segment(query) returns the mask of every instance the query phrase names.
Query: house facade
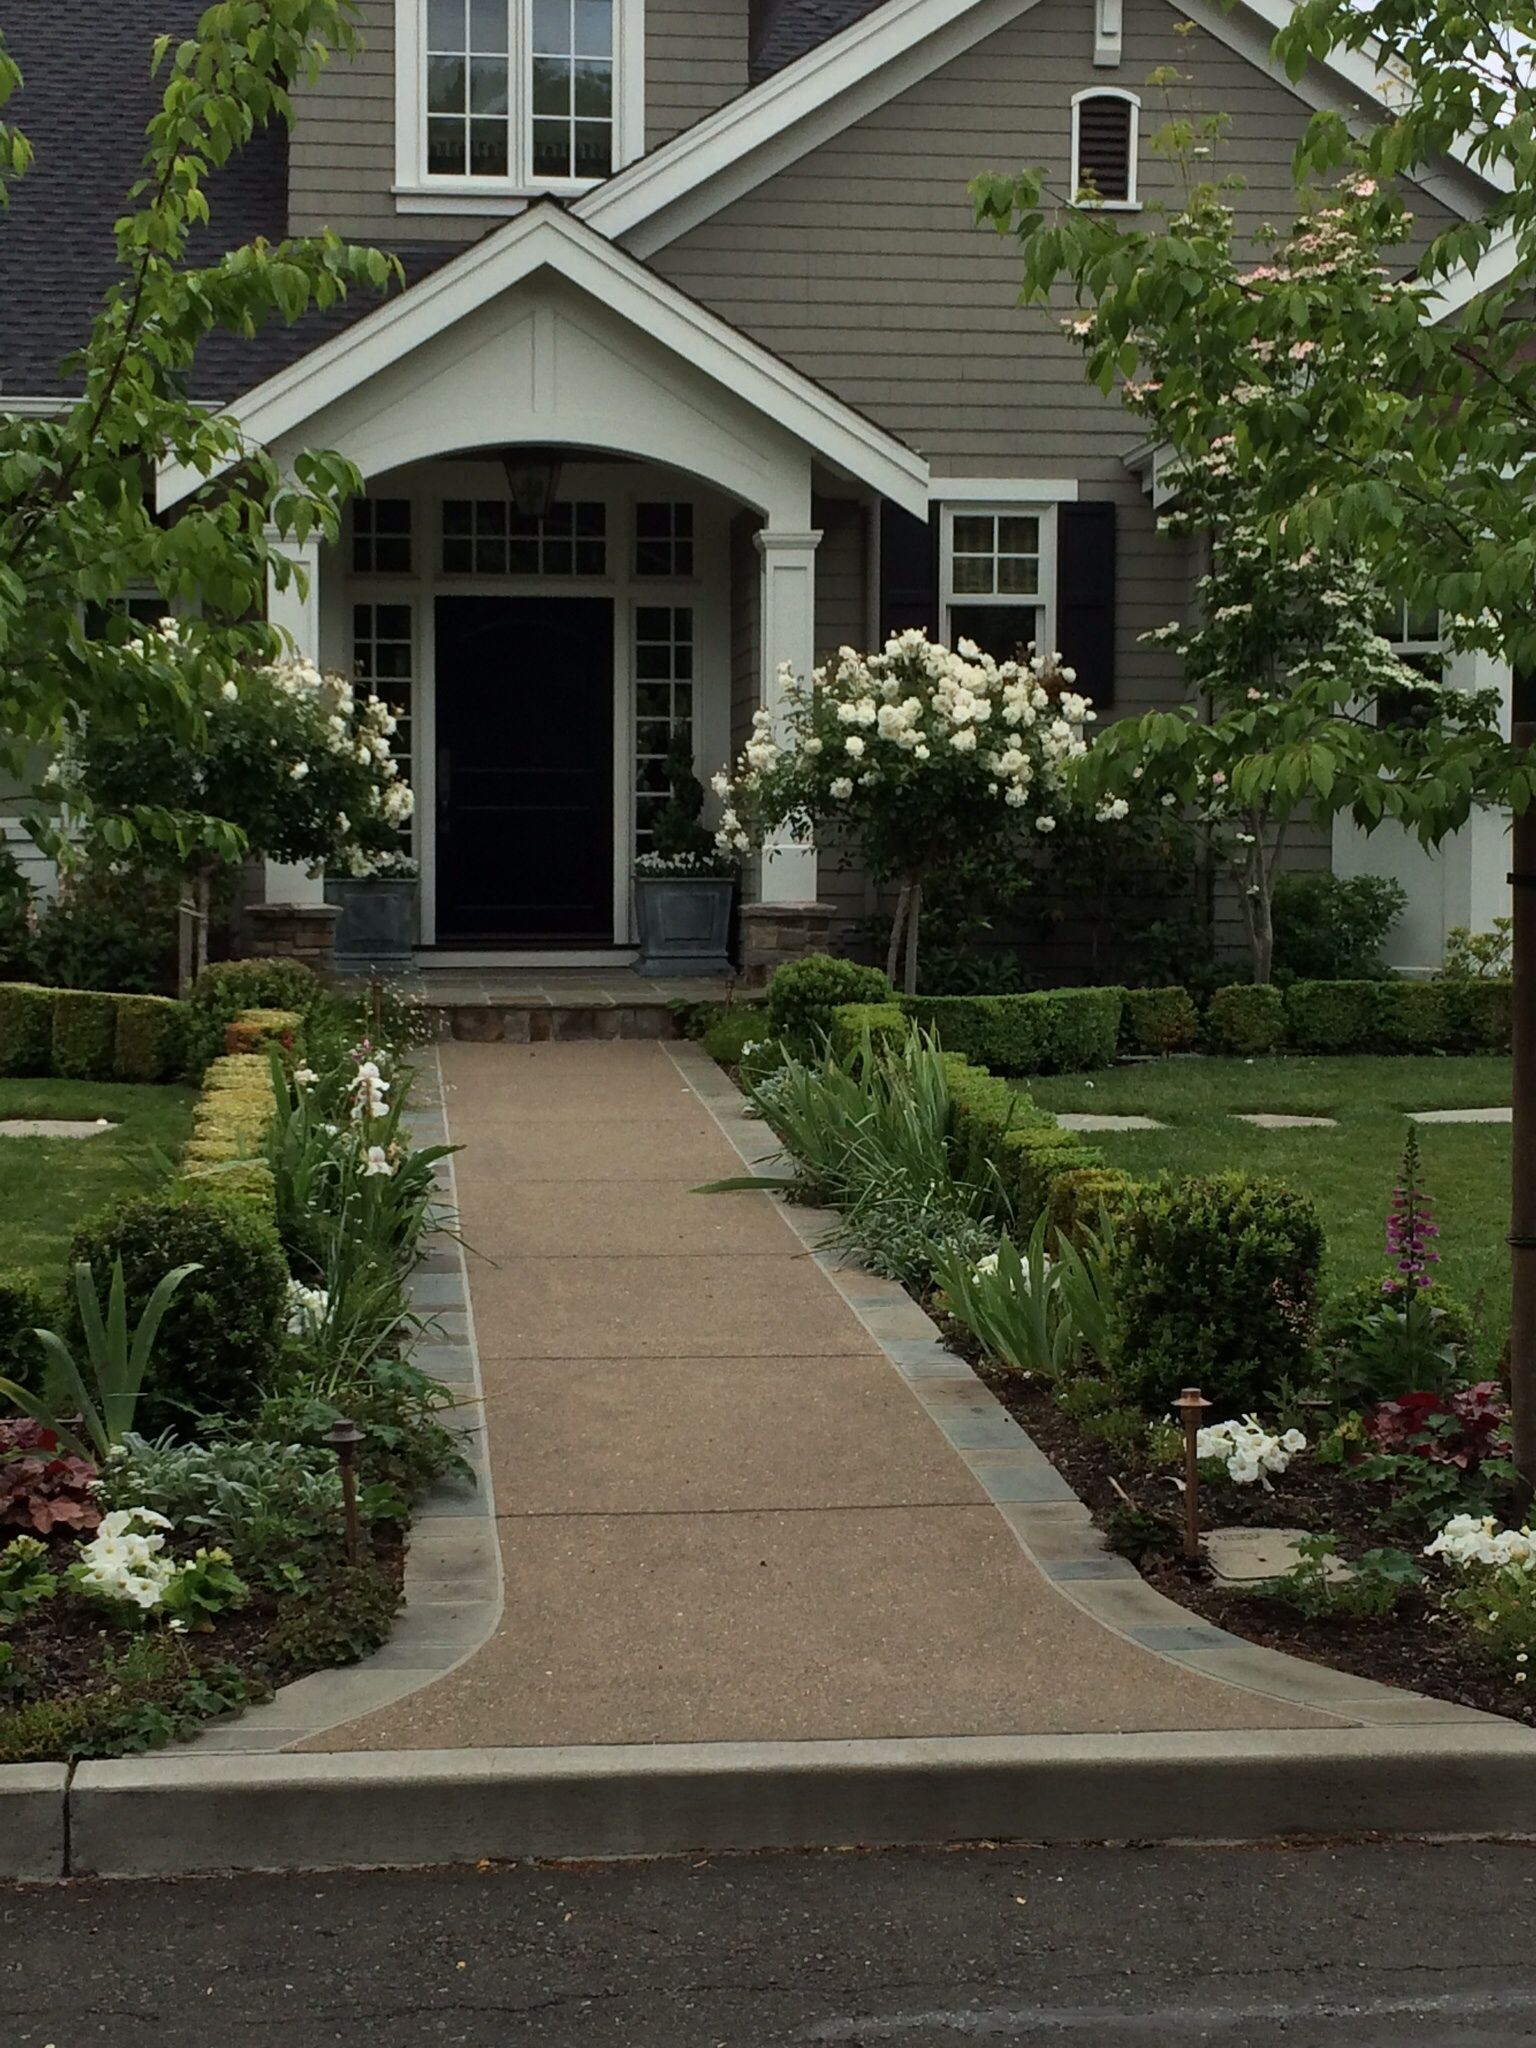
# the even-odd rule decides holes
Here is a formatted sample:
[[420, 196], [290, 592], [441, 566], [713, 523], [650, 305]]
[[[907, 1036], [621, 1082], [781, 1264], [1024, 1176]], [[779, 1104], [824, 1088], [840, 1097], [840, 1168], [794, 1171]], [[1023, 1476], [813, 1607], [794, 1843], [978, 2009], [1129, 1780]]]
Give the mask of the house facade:
[[[1173, 110], [1229, 114], [1243, 234], [1286, 212], [1294, 142], [1317, 106], [1371, 120], [1382, 83], [1354, 59], [1288, 83], [1267, 54], [1283, 0], [1184, 11], [1158, 0], [360, 0], [365, 51], [303, 92], [292, 136], [264, 134], [214, 193], [224, 233], [335, 231], [400, 253], [410, 284], [391, 298], [209, 354], [206, 392], [282, 460], [315, 445], [348, 455], [367, 479], [340, 546], [306, 548], [307, 594], [273, 592], [272, 613], [305, 652], [391, 698], [417, 799], [421, 948], [435, 960], [622, 961], [635, 937], [629, 873], [667, 791], [665, 755], [681, 729], [706, 780], [777, 698], [779, 673], [912, 624], [1009, 654], [1024, 639], [1058, 646], [1106, 718], [1179, 701], [1178, 662], [1140, 637], [1188, 608], [1195, 562], [1158, 529], [1159, 474], [1135, 420], [1088, 386], [1056, 310], [1019, 308], [1017, 249], [972, 224], [967, 183], [981, 169], [1045, 164], [1057, 189], [1126, 212], [1178, 194], [1148, 139]], [[28, 82], [17, 108], [40, 153], [0, 237], [0, 407], [57, 402], [58, 365], [110, 255], [106, 233], [149, 107], [145, 53], [164, 10], [129, 0], [82, 83], [66, 17], [92, 12], [82, 0], [12, 0], [5, 28]], [[1317, 832], [1296, 847], [1297, 864], [1401, 874], [1411, 890], [1400, 964], [1431, 967], [1450, 924], [1485, 925], [1505, 908], [1503, 827], [1485, 818], [1432, 862], [1396, 836]], [[868, 881], [829, 847], [770, 846], [747, 877], [749, 944], [825, 905], [841, 933], [875, 909]], [[1480, 179], [1449, 161], [1410, 194], [1425, 232], [1487, 204]], [[108, 136], [84, 201], [76, 167], [56, 157], [87, 119]], [[321, 884], [274, 867], [269, 900], [312, 901]], [[1436, 661], [1436, 623], [1403, 620], [1404, 644]], [[163, 474], [162, 502], [182, 504], [205, 479]], [[1188, 81], [1168, 92], [1146, 81], [1169, 65]]]

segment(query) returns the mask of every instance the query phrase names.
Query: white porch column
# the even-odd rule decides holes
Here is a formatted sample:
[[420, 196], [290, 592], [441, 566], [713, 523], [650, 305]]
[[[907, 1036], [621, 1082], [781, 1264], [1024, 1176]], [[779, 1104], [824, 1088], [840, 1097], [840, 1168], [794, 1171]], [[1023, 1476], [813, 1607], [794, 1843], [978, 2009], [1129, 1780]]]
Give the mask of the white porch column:
[[[305, 542], [280, 541], [274, 529], [269, 528], [267, 536], [303, 573], [303, 589], [297, 579], [281, 590], [269, 570], [267, 601], [267, 622], [290, 635], [294, 653], [320, 666], [321, 656], [320, 619], [320, 536], [312, 534]], [[268, 903], [317, 904], [324, 902], [324, 877], [311, 877], [304, 866], [268, 861], [265, 865], [265, 899]]]
[[[815, 664], [815, 559], [821, 532], [782, 532], [769, 527], [755, 536], [761, 563], [760, 605], [761, 623], [760, 689], [762, 705], [773, 714], [775, 737], [781, 737], [785, 697], [779, 671], [786, 665], [796, 678], [808, 678]], [[813, 839], [797, 840], [787, 832], [775, 836], [762, 850], [758, 900], [764, 904], [814, 904], [818, 889], [817, 857]]]

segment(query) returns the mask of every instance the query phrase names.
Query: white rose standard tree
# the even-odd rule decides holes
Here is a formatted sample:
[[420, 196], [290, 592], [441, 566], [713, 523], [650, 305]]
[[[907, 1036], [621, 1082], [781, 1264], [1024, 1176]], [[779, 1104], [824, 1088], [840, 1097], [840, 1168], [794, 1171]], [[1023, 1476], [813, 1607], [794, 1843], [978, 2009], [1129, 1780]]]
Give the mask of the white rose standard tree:
[[[848, 647], [806, 679], [782, 671], [783, 710], [776, 727], [771, 713], [760, 710], [734, 776], [717, 776], [714, 787], [724, 804], [718, 843], [739, 854], [781, 832], [809, 832], [824, 824], [839, 827], [876, 881], [897, 885], [900, 894], [889, 945], [888, 972], [893, 981], [904, 958], [904, 986], [915, 993], [923, 893], [929, 880], [979, 843], [1014, 843], [1022, 862], [1031, 843], [1050, 835], [1068, 801], [1069, 771], [1088, 749], [1083, 733], [1095, 714], [1056, 654], [1000, 664], [965, 640], [953, 652], [913, 629], [868, 656]], [[1106, 798], [1106, 816], [1124, 816], [1125, 802]]]
[[[386, 704], [301, 660], [286, 661], [226, 676], [201, 707], [194, 742], [153, 724], [130, 731], [111, 723], [82, 722], [55, 760], [48, 779], [66, 814], [82, 820], [85, 857], [121, 857], [120, 835], [104, 826], [135, 808], [142, 817], [179, 820], [179, 830], [148, 831], [137, 845], [142, 864], [175, 873], [184, 885], [181, 992], [205, 963], [210, 897], [233, 864], [231, 845], [220, 820], [239, 819], [238, 855], [313, 865], [354, 876], [407, 871], [402, 833], [415, 805], [391, 748], [397, 722]], [[177, 621], [168, 619], [119, 650], [126, 685], [140, 666], [158, 673], [176, 664], [184, 637]], [[76, 855], [62, 832], [49, 843], [62, 862]]]
[[[313, 81], [331, 54], [358, 47], [354, 0], [219, 0], [181, 44], [164, 37], [143, 53], [166, 76], [160, 108], [148, 125], [142, 174], [116, 227], [116, 273], [93, 326], [68, 366], [83, 394], [50, 417], [0, 417], [0, 766], [20, 778], [32, 749], [52, 750], [85, 715], [97, 731], [151, 721], [194, 743], [202, 714], [224, 676], [285, 651], [263, 617], [269, 577], [281, 590], [298, 574], [281, 541], [338, 534], [339, 506], [360, 484], [353, 466], [329, 454], [299, 454], [285, 475], [266, 450], [248, 445], [235, 421], [193, 401], [195, 363], [206, 340], [218, 331], [243, 335], [333, 304], [353, 289], [383, 290], [401, 274], [397, 262], [376, 251], [348, 247], [333, 235], [251, 244], [200, 262], [192, 242], [210, 226], [209, 178], [266, 124], [292, 122], [291, 88]], [[126, 599], [154, 592], [167, 611], [198, 607], [174, 650], [123, 664]], [[130, 803], [112, 823], [111, 838], [124, 853], [145, 834], [178, 836], [183, 820]], [[166, 515], [155, 509], [155, 473], [167, 463], [220, 480]], [[0, 117], [0, 205], [33, 161], [23, 127]], [[25, 116], [24, 79], [3, 45], [4, 0], [0, 0], [0, 116], [14, 98]], [[231, 820], [226, 850], [239, 851], [238, 819]]]
[[[1378, 727], [1380, 758], [1351, 756], [1360, 772], [1357, 817], [1394, 817], [1433, 845], [1478, 806], [1505, 806], [1514, 814], [1516, 887], [1512, 1379], [1515, 1463], [1527, 1498], [1536, 1478], [1536, 723], [1521, 722], [1520, 679], [1536, 669], [1536, 146], [1530, 71], [1536, 5], [1510, 0], [1491, 18], [1426, 0], [1299, 0], [1276, 45], [1294, 75], [1338, 46], [1368, 51], [1395, 79], [1383, 118], [1354, 139], [1336, 115], [1318, 115], [1297, 153], [1298, 177], [1336, 177], [1325, 199], [1298, 190], [1299, 219], [1258, 264], [1234, 255], [1231, 213], [1217, 185], [1198, 186], [1162, 233], [1081, 209], [1049, 208], [1039, 173], [977, 182], [980, 215], [1023, 239], [1026, 297], [1043, 298], [1062, 277], [1090, 308], [1089, 371], [1106, 391], [1120, 378], [1154, 384], [1158, 431], [1173, 456], [1197, 459], [1230, 434], [1256, 520], [1277, 551], [1339, 550], [1360, 561], [1387, 594], [1440, 613], [1447, 644], [1507, 661], [1517, 674], [1516, 726], [1508, 736], [1475, 698], [1421, 691], [1412, 721]], [[1396, 180], [1456, 153], [1488, 173], [1494, 189], [1480, 219], [1455, 221], [1409, 264], [1409, 221]], [[1307, 774], [1316, 745], [1255, 755], [1255, 774]], [[1324, 737], [1323, 773], [1337, 781], [1335, 750]]]

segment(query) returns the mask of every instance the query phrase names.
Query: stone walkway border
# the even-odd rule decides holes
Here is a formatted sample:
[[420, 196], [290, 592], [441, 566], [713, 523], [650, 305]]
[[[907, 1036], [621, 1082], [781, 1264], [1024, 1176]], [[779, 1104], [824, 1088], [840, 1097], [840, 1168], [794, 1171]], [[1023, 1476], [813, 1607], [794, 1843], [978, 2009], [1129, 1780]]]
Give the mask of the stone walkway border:
[[[1028, 1557], [1062, 1594], [1112, 1632], [1179, 1665], [1251, 1692], [1328, 1715], [1345, 1724], [1367, 1727], [1508, 1726], [1500, 1717], [1402, 1691], [1257, 1646], [1213, 1625], [1149, 1587], [1131, 1563], [1110, 1553], [1087, 1508], [1038, 1447], [964, 1360], [946, 1348], [939, 1328], [904, 1288], [821, 1246], [839, 1220], [835, 1213], [784, 1203], [785, 1218], [1003, 1516]], [[695, 1044], [665, 1048], [752, 1174], [766, 1179], [784, 1174], [787, 1163], [764, 1124], [745, 1114], [745, 1099], [727, 1075]]]
[[[452, 1476], [441, 1481], [415, 1511], [406, 1562], [405, 1605], [388, 1643], [360, 1665], [318, 1672], [281, 1688], [270, 1702], [203, 1733], [186, 1749], [189, 1754], [241, 1753], [270, 1754], [405, 1697], [442, 1677], [472, 1656], [493, 1635], [502, 1611], [502, 1572], [486, 1446], [484, 1411], [465, 1248], [455, 1237], [440, 1233], [419, 1261], [408, 1283], [409, 1302], [428, 1325], [409, 1353], [414, 1363], [453, 1392], [457, 1407], [443, 1419], [464, 1438], [463, 1449], [475, 1480]], [[404, 1121], [416, 1146], [451, 1143], [440, 1060], [434, 1046], [424, 1055]], [[458, 1214], [454, 1162], [450, 1157], [437, 1168], [438, 1186]]]

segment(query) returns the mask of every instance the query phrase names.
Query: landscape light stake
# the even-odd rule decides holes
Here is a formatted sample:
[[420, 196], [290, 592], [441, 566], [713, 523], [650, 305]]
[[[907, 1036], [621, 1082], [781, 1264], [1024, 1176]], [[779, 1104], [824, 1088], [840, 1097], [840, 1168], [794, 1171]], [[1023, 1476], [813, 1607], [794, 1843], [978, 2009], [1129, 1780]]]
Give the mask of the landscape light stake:
[[1203, 1416], [1213, 1406], [1197, 1388], [1186, 1388], [1172, 1407], [1182, 1417], [1185, 1439], [1185, 1516], [1184, 1557], [1187, 1562], [1198, 1563], [1201, 1557], [1200, 1532], [1198, 1456], [1198, 1438]]
[[340, 1419], [327, 1433], [322, 1441], [337, 1453], [342, 1479], [347, 1551], [349, 1562], [355, 1565], [361, 1561], [361, 1530], [358, 1503], [355, 1459], [357, 1449], [366, 1439], [366, 1432], [350, 1420]]
[[[1513, 1173], [1510, 1234], [1512, 1297], [1510, 1376], [1514, 1461], [1522, 1516], [1528, 1510], [1536, 1484], [1536, 809], [1533, 805], [1514, 821], [1512, 840], [1513, 939], [1512, 954], [1512, 1139]], [[1536, 723], [1526, 722], [1535, 708], [1524, 701], [1533, 685], [1523, 677], [1517, 684], [1518, 709], [1513, 735], [1517, 747], [1536, 748]]]

